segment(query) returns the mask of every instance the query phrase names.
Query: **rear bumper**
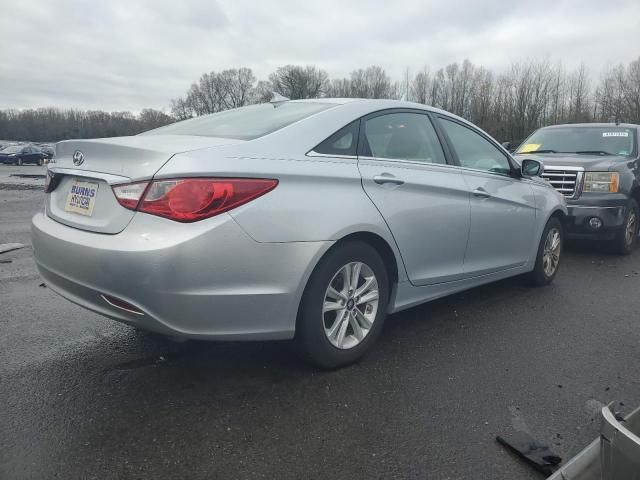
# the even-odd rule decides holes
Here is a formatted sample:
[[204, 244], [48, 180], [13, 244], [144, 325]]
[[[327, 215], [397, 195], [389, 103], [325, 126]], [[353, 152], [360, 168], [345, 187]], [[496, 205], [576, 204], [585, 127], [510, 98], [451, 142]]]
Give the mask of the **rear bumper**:
[[[137, 213], [127, 228], [119, 234], [109, 235], [88, 232], [65, 226], [38, 212], [32, 220], [32, 236], [35, 259], [41, 275], [51, 289], [73, 302], [110, 318], [156, 332], [183, 337], [227, 340], [246, 339], [284, 339], [293, 337], [298, 306], [304, 286], [313, 267], [333, 242], [259, 243], [250, 238], [227, 214], [191, 224], [180, 224], [161, 218]], [[128, 302], [144, 313], [138, 314], [114, 306], [105, 301], [102, 295], [109, 295]]]
[[[568, 205], [568, 215], [566, 225], [567, 235], [572, 238], [597, 239], [607, 240], [613, 239], [615, 235], [623, 226], [628, 203], [628, 199], [624, 195], [620, 194], [614, 198], [596, 199], [585, 201], [570, 202]], [[602, 227], [596, 228], [590, 225], [590, 221], [595, 218], [599, 219]]]

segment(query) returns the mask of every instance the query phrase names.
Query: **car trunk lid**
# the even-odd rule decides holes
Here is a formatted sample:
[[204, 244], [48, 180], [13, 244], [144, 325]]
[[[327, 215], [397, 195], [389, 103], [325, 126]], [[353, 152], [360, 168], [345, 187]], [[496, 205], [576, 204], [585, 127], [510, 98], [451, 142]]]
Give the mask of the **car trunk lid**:
[[118, 202], [112, 190], [111, 185], [150, 180], [157, 171], [176, 153], [241, 142], [241, 140], [173, 135], [154, 135], [91, 140], [76, 140], [57, 143], [55, 162], [49, 165], [49, 170], [55, 177], [55, 188], [46, 196], [46, 214], [56, 221], [75, 228], [107, 234], [114, 234], [122, 231], [131, 220], [135, 212], [124, 208]]

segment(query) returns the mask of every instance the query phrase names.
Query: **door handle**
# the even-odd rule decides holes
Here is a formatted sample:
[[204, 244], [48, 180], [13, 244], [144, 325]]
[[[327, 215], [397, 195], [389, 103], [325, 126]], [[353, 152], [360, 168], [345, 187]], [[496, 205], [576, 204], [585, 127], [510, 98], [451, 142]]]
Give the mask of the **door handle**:
[[481, 198], [490, 198], [491, 196], [491, 194], [489, 193], [481, 187], [479, 187], [472, 192], [474, 196]]
[[373, 177], [374, 182], [380, 185], [389, 183], [392, 184], [396, 185], [400, 185], [404, 184], [404, 181], [398, 178], [388, 174], [384, 174], [382, 175], [377, 175]]

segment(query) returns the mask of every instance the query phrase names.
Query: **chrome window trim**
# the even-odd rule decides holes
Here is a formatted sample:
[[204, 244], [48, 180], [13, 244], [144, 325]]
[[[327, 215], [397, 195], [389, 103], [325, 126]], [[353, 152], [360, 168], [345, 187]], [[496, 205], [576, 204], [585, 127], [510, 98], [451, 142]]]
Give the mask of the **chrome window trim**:
[[306, 156], [311, 157], [333, 158], [355, 159], [359, 157], [350, 155], [330, 154], [326, 154], [315, 152], [314, 150], [310, 150], [310, 151], [306, 153]]
[[572, 205], [567, 206], [570, 208], [583, 209], [616, 209], [616, 210], [621, 208], [623, 207], [615, 206], [592, 206]]
[[508, 179], [515, 181], [520, 179], [507, 174], [497, 172], [493, 172], [486, 170], [473, 168], [460, 165], [451, 165], [461, 170], [471, 173], [490, 175], [496, 177]]
[[371, 160], [375, 162], [380, 162], [380, 161], [400, 163], [412, 165], [416, 165], [446, 167], [456, 167], [458, 166], [447, 163], [440, 163], [420, 161], [414, 160], [395, 158], [380, 157], [364, 156], [355, 157], [361, 160]]

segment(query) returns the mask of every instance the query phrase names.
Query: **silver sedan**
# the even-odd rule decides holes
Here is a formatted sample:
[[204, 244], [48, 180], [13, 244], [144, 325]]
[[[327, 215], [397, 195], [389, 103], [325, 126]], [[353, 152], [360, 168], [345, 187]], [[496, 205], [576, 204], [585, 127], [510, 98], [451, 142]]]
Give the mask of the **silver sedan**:
[[184, 121], [131, 137], [60, 142], [48, 170], [44, 211], [34, 216], [32, 230], [35, 257], [42, 277], [53, 291], [86, 308], [137, 327], [180, 337], [219, 340], [294, 339], [301, 352], [314, 363], [327, 369], [344, 365], [362, 356], [379, 336], [386, 315], [459, 291], [524, 273], [537, 285], [549, 284], [557, 273], [563, 242], [564, 198], [539, 177], [543, 166], [535, 160], [523, 160], [520, 167], [493, 138], [459, 117], [422, 105], [398, 101], [329, 99], [280, 101], [250, 106]]

